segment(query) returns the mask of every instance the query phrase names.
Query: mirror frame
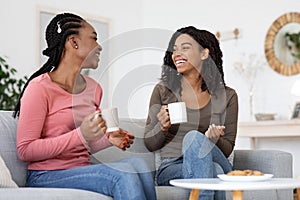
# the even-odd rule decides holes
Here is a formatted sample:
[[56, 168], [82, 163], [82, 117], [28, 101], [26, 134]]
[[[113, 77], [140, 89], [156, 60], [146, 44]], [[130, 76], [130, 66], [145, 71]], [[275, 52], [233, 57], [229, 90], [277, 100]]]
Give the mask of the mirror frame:
[[267, 33], [265, 40], [264, 48], [265, 50], [265, 55], [270, 67], [274, 70], [280, 74], [287, 76], [290, 76], [295, 75], [300, 73], [300, 61], [297, 62], [291, 65], [286, 65], [283, 63], [276, 57], [274, 49], [274, 44], [276, 35], [281, 28], [285, 25], [289, 23], [295, 22], [300, 24], [300, 13], [296, 12], [291, 12], [282, 15], [273, 22]]

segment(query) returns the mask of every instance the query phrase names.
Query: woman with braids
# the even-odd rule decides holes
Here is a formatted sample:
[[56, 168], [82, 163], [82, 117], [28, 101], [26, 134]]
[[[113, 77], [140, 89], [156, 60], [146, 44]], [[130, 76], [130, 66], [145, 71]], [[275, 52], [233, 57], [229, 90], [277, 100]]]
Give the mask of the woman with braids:
[[[79, 16], [69, 13], [63, 13], [55, 16], [50, 22], [46, 29], [46, 39], [48, 47], [42, 53], [50, 58], [41, 68], [30, 77], [23, 90], [15, 111], [15, 117], [19, 116], [17, 132], [17, 150], [20, 158], [28, 163], [28, 171], [27, 186], [34, 187], [74, 188], [92, 191], [107, 195], [119, 200], [141, 200], [145, 199], [156, 200], [156, 195], [152, 175], [145, 163], [137, 158], [129, 158], [118, 162], [107, 164], [90, 165], [90, 154], [114, 145], [123, 150], [128, 149], [133, 142], [134, 137], [124, 130], [106, 133], [107, 127], [98, 110], [102, 94], [101, 86], [94, 80], [80, 73], [83, 68], [95, 69], [98, 65], [101, 47], [97, 42], [97, 34], [92, 26]], [[131, 163], [139, 162], [138, 168]]]
[[[218, 41], [214, 35], [207, 31], [197, 29], [189, 25], [176, 31], [171, 38], [168, 48], [165, 54], [161, 77], [161, 81], [155, 86], [151, 98], [145, 132], [145, 144], [150, 151], [160, 151], [161, 163], [156, 174], [158, 185], [169, 185], [170, 179], [195, 178], [212, 178], [217, 177], [217, 174], [226, 173], [232, 170], [232, 166], [227, 158], [233, 150], [235, 143], [237, 128], [238, 106], [238, 98], [236, 92], [231, 88], [226, 86], [224, 80], [222, 54]], [[167, 104], [181, 101], [185, 102], [187, 107], [187, 115], [188, 121], [185, 123], [171, 125], [168, 111]], [[225, 199], [225, 192], [217, 192], [205, 190], [201, 191], [199, 199], [204, 200], [221, 199]]]

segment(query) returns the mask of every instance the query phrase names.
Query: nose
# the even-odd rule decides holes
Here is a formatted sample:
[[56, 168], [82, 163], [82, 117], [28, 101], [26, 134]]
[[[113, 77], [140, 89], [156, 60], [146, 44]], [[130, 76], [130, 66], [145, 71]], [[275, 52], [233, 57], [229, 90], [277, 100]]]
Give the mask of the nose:
[[174, 51], [173, 50], [173, 55], [180, 55], [181, 52], [178, 50]]
[[183, 54], [182, 53], [182, 50], [179, 48], [175, 49], [177, 50], [173, 50], [173, 54], [174, 56], [179, 55]]
[[103, 48], [102, 47], [98, 42], [99, 51], [102, 51]]

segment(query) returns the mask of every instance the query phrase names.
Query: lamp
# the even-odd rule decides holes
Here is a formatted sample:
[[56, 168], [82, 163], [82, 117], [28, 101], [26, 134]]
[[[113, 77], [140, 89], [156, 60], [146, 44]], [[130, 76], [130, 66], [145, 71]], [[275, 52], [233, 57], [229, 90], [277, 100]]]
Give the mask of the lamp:
[[292, 86], [291, 90], [291, 94], [296, 96], [300, 96], [300, 79], [298, 80], [296, 80], [294, 84]]

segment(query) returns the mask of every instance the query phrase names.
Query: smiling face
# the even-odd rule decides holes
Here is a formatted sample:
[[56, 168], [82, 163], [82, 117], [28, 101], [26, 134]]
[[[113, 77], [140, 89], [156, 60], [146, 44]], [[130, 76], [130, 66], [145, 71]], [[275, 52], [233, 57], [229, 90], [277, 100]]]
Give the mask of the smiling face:
[[100, 53], [102, 49], [100, 45], [97, 42], [97, 34], [95, 30], [89, 23], [85, 22], [84, 23], [84, 27], [80, 29], [79, 33], [78, 44], [79, 48], [78, 49], [78, 54], [82, 59], [83, 60], [82, 64], [82, 68], [92, 68], [94, 69], [98, 67]]
[[201, 47], [190, 35], [186, 34], [181, 34], [176, 40], [173, 49], [172, 59], [176, 67], [178, 72], [184, 74], [193, 72], [193, 74], [196, 70], [200, 74], [203, 57], [204, 52]]

